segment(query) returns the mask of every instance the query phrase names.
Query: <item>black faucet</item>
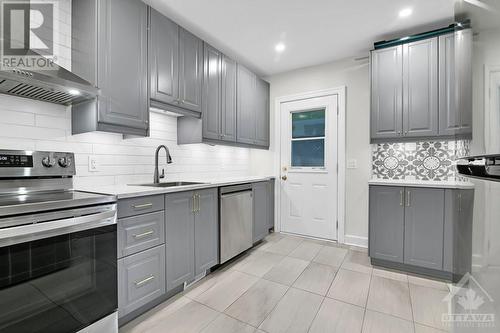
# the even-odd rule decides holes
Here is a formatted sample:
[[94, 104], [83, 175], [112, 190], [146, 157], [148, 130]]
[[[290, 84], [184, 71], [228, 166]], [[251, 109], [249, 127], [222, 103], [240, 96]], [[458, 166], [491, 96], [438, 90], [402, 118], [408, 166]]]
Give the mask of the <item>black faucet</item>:
[[168, 149], [165, 145], [161, 145], [157, 147], [155, 154], [155, 164], [154, 179], [154, 183], [157, 184], [160, 182], [160, 179], [165, 178], [165, 173], [163, 168], [160, 176], [159, 172], [159, 160], [158, 162], [159, 157], [159, 153], [162, 148], [164, 148], [166, 152], [166, 156], [167, 164], [171, 164], [172, 163], [172, 159]]

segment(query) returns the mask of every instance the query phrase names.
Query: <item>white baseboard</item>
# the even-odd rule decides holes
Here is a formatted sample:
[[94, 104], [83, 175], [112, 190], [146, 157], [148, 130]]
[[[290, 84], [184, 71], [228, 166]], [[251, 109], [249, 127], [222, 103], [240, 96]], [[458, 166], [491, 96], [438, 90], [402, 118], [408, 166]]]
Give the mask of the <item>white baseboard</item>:
[[345, 234], [344, 239], [345, 244], [350, 245], [366, 248], [368, 248], [368, 237], [363, 237], [352, 235], [346, 235]]

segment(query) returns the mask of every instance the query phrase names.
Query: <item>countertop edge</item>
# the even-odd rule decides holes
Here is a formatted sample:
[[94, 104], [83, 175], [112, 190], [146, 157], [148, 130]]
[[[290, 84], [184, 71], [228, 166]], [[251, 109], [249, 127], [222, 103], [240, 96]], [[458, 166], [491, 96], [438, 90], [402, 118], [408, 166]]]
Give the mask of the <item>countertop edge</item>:
[[473, 183], [469, 182], [420, 182], [416, 181], [392, 180], [382, 180], [375, 179], [368, 181], [369, 186], [370, 185], [390, 186], [411, 187], [437, 188], [452, 189], [474, 189], [475, 187]]
[[74, 190], [107, 195], [114, 195], [118, 199], [123, 199], [140, 197], [154, 195], [158, 195], [181, 192], [205, 189], [249, 183], [253, 183], [267, 181], [276, 179], [275, 176], [258, 177], [238, 180], [227, 180], [213, 181], [200, 184], [162, 188], [149, 187], [145, 186], [125, 185], [96, 186], [96, 189], [93, 189], [88, 186], [75, 187]]

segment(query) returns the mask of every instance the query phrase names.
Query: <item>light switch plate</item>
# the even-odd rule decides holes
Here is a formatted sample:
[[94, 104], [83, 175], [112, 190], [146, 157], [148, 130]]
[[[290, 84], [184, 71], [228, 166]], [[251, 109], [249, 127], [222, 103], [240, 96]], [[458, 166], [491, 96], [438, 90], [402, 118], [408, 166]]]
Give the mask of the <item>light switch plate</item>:
[[357, 169], [357, 160], [355, 159], [348, 159], [347, 162], [347, 169]]
[[88, 168], [89, 172], [95, 172], [99, 171], [99, 167], [98, 163], [97, 158], [96, 156], [89, 156], [88, 161]]

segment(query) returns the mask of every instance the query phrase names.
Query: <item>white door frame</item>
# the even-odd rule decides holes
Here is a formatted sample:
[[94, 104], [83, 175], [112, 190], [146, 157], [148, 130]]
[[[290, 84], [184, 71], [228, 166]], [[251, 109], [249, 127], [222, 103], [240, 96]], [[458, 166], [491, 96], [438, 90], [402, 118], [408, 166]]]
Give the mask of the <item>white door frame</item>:
[[300, 100], [326, 96], [337, 95], [338, 104], [337, 133], [338, 156], [337, 191], [337, 219], [338, 223], [337, 238], [337, 242], [343, 244], [345, 241], [345, 152], [345, 130], [346, 126], [345, 117], [345, 102], [346, 86], [342, 86], [334, 88], [278, 97], [275, 100], [274, 119], [275, 125], [275, 143], [276, 151], [274, 163], [277, 177], [276, 180], [276, 186], [277, 190], [275, 196], [275, 231], [281, 231], [281, 186], [279, 186], [281, 170], [281, 135], [282, 131], [281, 126], [281, 104]]

